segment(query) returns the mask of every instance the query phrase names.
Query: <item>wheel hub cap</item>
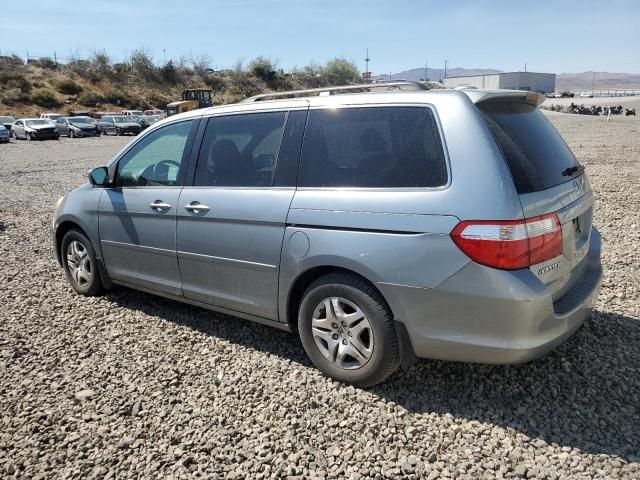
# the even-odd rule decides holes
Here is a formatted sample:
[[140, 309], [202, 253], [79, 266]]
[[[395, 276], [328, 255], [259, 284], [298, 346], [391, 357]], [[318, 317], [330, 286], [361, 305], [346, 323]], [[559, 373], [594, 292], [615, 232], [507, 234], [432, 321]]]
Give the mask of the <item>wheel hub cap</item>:
[[324, 356], [337, 367], [345, 369], [358, 369], [365, 365], [372, 356], [374, 343], [373, 331], [370, 322], [359, 307], [347, 299], [340, 297], [330, 297], [321, 301], [314, 310], [312, 321], [312, 332], [316, 345]]
[[67, 247], [67, 261], [69, 272], [72, 278], [77, 285], [84, 287], [91, 282], [92, 275], [91, 264], [87, 250], [83, 244], [76, 240], [72, 240]]

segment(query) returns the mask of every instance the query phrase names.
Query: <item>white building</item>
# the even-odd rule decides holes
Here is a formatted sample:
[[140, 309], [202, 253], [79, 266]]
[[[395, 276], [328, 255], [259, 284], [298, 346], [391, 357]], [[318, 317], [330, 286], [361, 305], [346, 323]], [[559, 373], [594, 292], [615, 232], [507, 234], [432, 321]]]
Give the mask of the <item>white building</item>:
[[445, 87], [451, 88], [467, 86], [482, 89], [507, 89], [531, 91], [543, 93], [554, 92], [556, 75], [551, 73], [521, 72], [504, 72], [502, 73], [449, 77], [444, 79]]

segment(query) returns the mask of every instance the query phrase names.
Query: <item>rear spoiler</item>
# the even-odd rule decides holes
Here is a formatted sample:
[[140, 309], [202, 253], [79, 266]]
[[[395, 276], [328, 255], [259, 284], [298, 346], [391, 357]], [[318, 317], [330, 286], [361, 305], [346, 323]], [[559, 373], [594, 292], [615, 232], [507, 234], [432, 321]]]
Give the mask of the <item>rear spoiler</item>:
[[516, 90], [498, 90], [488, 91], [484, 90], [464, 89], [463, 91], [474, 103], [491, 102], [514, 102], [531, 104], [537, 107], [543, 103], [545, 99], [544, 95], [535, 92], [531, 92]]

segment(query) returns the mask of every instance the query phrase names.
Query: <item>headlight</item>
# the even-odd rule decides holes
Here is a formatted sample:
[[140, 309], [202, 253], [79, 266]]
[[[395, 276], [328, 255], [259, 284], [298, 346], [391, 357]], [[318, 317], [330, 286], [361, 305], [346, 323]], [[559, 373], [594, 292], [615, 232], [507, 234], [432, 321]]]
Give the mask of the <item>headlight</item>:
[[56, 202], [55, 205], [55, 209], [57, 210], [64, 199], [64, 196], [60, 197]]

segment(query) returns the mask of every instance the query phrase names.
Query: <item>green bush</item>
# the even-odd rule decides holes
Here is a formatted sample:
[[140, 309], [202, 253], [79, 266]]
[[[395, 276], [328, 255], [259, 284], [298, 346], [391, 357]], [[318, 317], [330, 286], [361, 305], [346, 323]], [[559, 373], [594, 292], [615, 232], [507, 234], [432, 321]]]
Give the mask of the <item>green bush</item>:
[[29, 98], [30, 102], [43, 107], [48, 108], [53, 108], [61, 106], [62, 104], [56, 96], [55, 93], [47, 89], [42, 88], [33, 91]]
[[112, 89], [105, 95], [104, 100], [108, 103], [110, 103], [123, 106], [128, 105], [131, 101], [131, 97], [120, 89]]
[[268, 58], [263, 56], [259, 56], [251, 61], [248, 66], [249, 70], [249, 74], [262, 80], [267, 83], [271, 82], [275, 79], [276, 73], [276, 62], [275, 62]]
[[32, 65], [45, 69], [57, 69], [57, 65], [51, 58], [47, 57], [42, 57], [42, 58], [34, 60], [32, 63]]
[[18, 88], [12, 88], [4, 91], [0, 94], [0, 100], [7, 105], [14, 105], [28, 101], [28, 95], [24, 93]]
[[0, 71], [0, 85], [7, 89], [18, 89], [25, 93], [29, 93], [32, 89], [32, 84], [23, 74], [15, 72], [7, 71]]
[[100, 104], [105, 102], [105, 98], [101, 94], [93, 92], [85, 92], [80, 95], [78, 99], [78, 103], [85, 106], [95, 107]]
[[67, 78], [63, 78], [56, 81], [55, 86], [58, 92], [69, 95], [76, 95], [82, 92], [83, 88], [73, 80]]
[[328, 61], [323, 70], [323, 73], [326, 77], [329, 84], [333, 86], [341, 85], [345, 85], [359, 81], [359, 72], [357, 67], [354, 63], [342, 58], [333, 58], [335, 59]]

